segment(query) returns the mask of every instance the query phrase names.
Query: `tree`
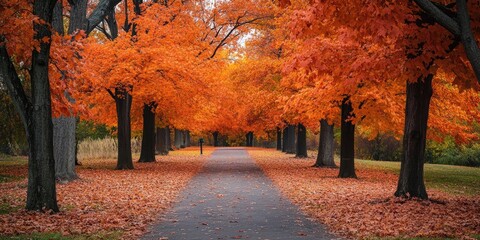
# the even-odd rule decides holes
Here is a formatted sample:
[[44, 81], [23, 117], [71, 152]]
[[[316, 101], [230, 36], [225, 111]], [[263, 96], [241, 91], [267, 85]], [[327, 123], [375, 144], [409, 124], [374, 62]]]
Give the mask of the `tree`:
[[[55, 162], [53, 154], [53, 140], [52, 117], [51, 101], [48, 63], [50, 55], [51, 38], [52, 34], [49, 25], [52, 20], [53, 11], [56, 1], [54, 0], [37, 0], [33, 2], [33, 16], [29, 16], [24, 14], [20, 14], [21, 17], [27, 17], [26, 22], [33, 22], [33, 41], [36, 46], [32, 51], [30, 76], [31, 82], [31, 99], [27, 96], [22, 84], [22, 82], [11, 60], [9, 52], [7, 48], [8, 31], [2, 31], [0, 34], [0, 73], [4, 81], [24, 124], [29, 144], [29, 161], [28, 165], [29, 171], [26, 208], [29, 210], [51, 210], [55, 212], [59, 211], [56, 196], [55, 171]], [[12, 16], [17, 6], [12, 6], [12, 8], [1, 8], [2, 12], [1, 16], [8, 18]], [[19, 27], [15, 23], [16, 18], [5, 21], [14, 24], [6, 26], [13, 28]], [[21, 7], [31, 8], [31, 5]], [[10, 6], [6, 4], [2, 3], [3, 6]]]

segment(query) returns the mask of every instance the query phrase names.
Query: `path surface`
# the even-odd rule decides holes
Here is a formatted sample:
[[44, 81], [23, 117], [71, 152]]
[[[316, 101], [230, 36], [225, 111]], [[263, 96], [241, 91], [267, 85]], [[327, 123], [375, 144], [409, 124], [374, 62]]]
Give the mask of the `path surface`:
[[215, 151], [207, 161], [202, 171], [192, 179], [188, 186], [180, 196], [182, 200], [174, 206], [172, 210], [163, 218], [159, 224], [151, 227], [150, 232], [142, 239], [189, 239], [286, 239], [334, 239], [335, 237], [325, 232], [324, 227], [309, 220], [299, 212], [298, 208], [281, 195], [274, 185], [264, 174], [243, 148], [222, 148]]

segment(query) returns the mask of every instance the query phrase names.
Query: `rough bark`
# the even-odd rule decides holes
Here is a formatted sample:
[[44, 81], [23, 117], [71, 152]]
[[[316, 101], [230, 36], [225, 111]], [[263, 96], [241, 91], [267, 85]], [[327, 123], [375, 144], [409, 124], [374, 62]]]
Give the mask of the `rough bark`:
[[340, 167], [339, 178], [356, 178], [354, 163], [354, 141], [355, 125], [349, 120], [352, 116], [353, 108], [348, 96], [342, 101], [342, 105], [341, 128], [341, 152]]
[[296, 150], [295, 141], [296, 143], [295, 130], [295, 125], [290, 125], [290, 123], [287, 127], [287, 132], [286, 149], [286, 153], [291, 154], [295, 154]]
[[282, 146], [282, 152], [286, 152], [287, 148], [288, 134], [287, 127], [285, 127], [284, 129], [283, 127], [283, 131]]
[[277, 134], [276, 143], [276, 149], [281, 151], [282, 149], [282, 133], [279, 127], [277, 127], [276, 130]]
[[313, 167], [335, 167], [334, 156], [334, 128], [333, 124], [330, 126], [326, 120], [322, 119], [320, 122], [320, 127], [319, 142], [318, 153], [316, 161]]
[[52, 16], [56, 1], [51, 0], [47, 1], [42, 1], [36, 0], [33, 4], [33, 13], [44, 22], [34, 22], [34, 40], [39, 41], [40, 45], [39, 51], [35, 50], [32, 51], [32, 62], [30, 74], [31, 82], [31, 102], [26, 95], [21, 82], [17, 74], [5, 47], [6, 41], [4, 37], [0, 35], [0, 74], [4, 81], [24, 124], [29, 145], [28, 176], [27, 199], [26, 208], [29, 210], [51, 210], [55, 212], [59, 211], [56, 196], [55, 169], [55, 162], [53, 152], [53, 130], [51, 114], [51, 108], [50, 87], [48, 75], [48, 65], [50, 54], [50, 42], [40, 41], [44, 38], [50, 38], [51, 34], [49, 25], [52, 21]]
[[296, 157], [299, 158], [304, 158], [308, 157], [307, 151], [306, 140], [306, 129], [304, 125], [299, 123], [297, 129], [297, 136], [296, 153]]
[[405, 114], [405, 123], [403, 143], [403, 158], [401, 164], [400, 176], [395, 196], [412, 197], [417, 197], [423, 199], [428, 199], [423, 177], [423, 170], [425, 157], [426, 135], [430, 100], [433, 92], [432, 87], [432, 81], [433, 75], [428, 75], [425, 79], [421, 79], [414, 83], [407, 83], [407, 98]]
[[55, 6], [54, 9], [54, 11], [52, 17], [52, 26], [59, 35], [64, 35], [64, 31], [63, 10], [63, 6], [62, 1], [58, 1]]
[[117, 87], [114, 94], [110, 93], [115, 100], [116, 104], [117, 117], [118, 137], [118, 154], [117, 165], [116, 169], [120, 170], [125, 169], [134, 169], [133, 165], [131, 149], [131, 119], [130, 117], [132, 101], [132, 96], [125, 88], [121, 87]]
[[168, 155], [169, 151], [169, 143], [168, 145], [169, 132], [167, 128], [166, 127], [164, 128], [157, 128], [156, 140], [156, 144], [157, 152], [161, 155]]
[[71, 7], [70, 14], [70, 18], [68, 30], [68, 34], [70, 35], [75, 33], [76, 31], [81, 30], [86, 30], [87, 28], [88, 22], [86, 17], [88, 0], [69, 0], [70, 6]]
[[219, 146], [218, 139], [219, 132], [217, 131], [213, 132], [214, 147], [218, 147]]
[[144, 104], [143, 111], [143, 129], [142, 138], [141, 153], [140, 157], [139, 162], [155, 162], [155, 108], [156, 106], [154, 102], [149, 104]]
[[60, 117], [53, 119], [53, 129], [54, 147], [55, 169], [55, 175], [57, 180], [63, 183], [77, 179], [78, 177], [75, 171], [76, 142], [75, 132], [76, 126], [76, 117]]

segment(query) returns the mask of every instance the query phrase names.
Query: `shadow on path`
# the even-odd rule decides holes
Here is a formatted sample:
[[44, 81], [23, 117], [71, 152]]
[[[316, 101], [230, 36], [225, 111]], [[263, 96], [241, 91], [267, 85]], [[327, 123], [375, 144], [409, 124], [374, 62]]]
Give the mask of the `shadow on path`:
[[157, 225], [151, 226], [150, 232], [141, 239], [203, 239], [309, 239], [335, 239], [336, 237], [327, 233], [322, 225], [312, 222], [299, 212], [298, 208], [280, 194], [276, 188], [249, 156], [246, 150], [239, 148], [220, 148], [215, 151], [207, 161], [202, 171], [192, 179], [188, 186], [182, 193], [180, 197], [181, 201], [175, 205]]

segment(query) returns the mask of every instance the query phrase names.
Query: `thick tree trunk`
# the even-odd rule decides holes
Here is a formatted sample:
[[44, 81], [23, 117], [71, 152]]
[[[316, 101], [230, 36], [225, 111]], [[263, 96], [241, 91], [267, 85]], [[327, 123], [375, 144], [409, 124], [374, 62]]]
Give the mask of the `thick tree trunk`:
[[181, 130], [175, 129], [174, 132], [174, 145], [176, 149], [178, 149], [182, 148], [183, 142], [183, 132]]
[[289, 124], [287, 128], [287, 134], [286, 147], [286, 153], [291, 154], [295, 154], [296, 152], [296, 147], [295, 142], [296, 144], [295, 129], [295, 125], [291, 125]]
[[288, 130], [287, 132], [288, 127], [284, 127], [286, 128], [283, 128], [283, 132], [282, 147], [282, 152], [286, 152], [287, 150], [288, 134]]
[[157, 132], [156, 139], [157, 137], [156, 144], [157, 152], [161, 155], [168, 155], [170, 146], [169, 145], [169, 131], [167, 127], [163, 128], [157, 128]]
[[55, 168], [55, 175], [57, 180], [64, 183], [78, 178], [78, 177], [75, 171], [76, 142], [75, 134], [76, 124], [76, 117], [60, 117], [53, 119], [53, 129]]
[[282, 149], [282, 133], [279, 127], [277, 127], [276, 130], [277, 135], [276, 140], [277, 140], [276, 143], [276, 149], [281, 151]]
[[320, 122], [320, 126], [319, 143], [317, 159], [313, 167], [335, 167], [334, 156], [334, 128], [333, 124], [330, 126], [326, 120], [322, 119]]
[[130, 116], [132, 100], [132, 95], [122, 88], [118, 87], [115, 90], [115, 99], [117, 112], [118, 132], [118, 158], [117, 165], [116, 169], [134, 169], [133, 165], [131, 147], [131, 121]]
[[144, 104], [143, 111], [143, 129], [142, 138], [141, 153], [140, 157], [139, 162], [155, 162], [155, 111], [154, 113], [155, 107], [155, 103], [151, 103], [149, 104]]
[[304, 125], [299, 123], [298, 126], [297, 130], [297, 134], [298, 138], [297, 137], [296, 152], [296, 157], [299, 158], [304, 158], [308, 157], [307, 151], [306, 140], [306, 129]]
[[33, 50], [32, 55], [32, 63], [30, 75], [31, 79], [31, 96], [32, 102], [29, 103], [22, 86], [3, 44], [1, 44], [0, 50], [2, 57], [1, 61], [3, 76], [6, 80], [10, 94], [15, 101], [17, 101], [16, 107], [20, 112], [26, 128], [30, 151], [28, 165], [28, 177], [27, 200], [26, 208], [29, 210], [45, 210], [59, 211], [56, 196], [55, 167], [55, 162], [53, 152], [53, 133], [50, 90], [48, 71], [48, 66], [50, 51], [50, 42], [40, 41], [44, 38], [50, 38], [51, 34], [49, 26], [48, 26], [52, 19], [52, 14], [56, 1], [43, 1], [35, 0], [33, 6], [33, 13], [41, 19], [45, 23], [35, 22], [34, 27], [35, 32], [34, 39], [40, 42], [40, 51]]
[[423, 169], [424, 165], [427, 127], [430, 100], [433, 93], [432, 86], [432, 81], [433, 75], [428, 75], [425, 79], [421, 79], [417, 82], [413, 83], [407, 83], [407, 97], [405, 117], [405, 123], [403, 143], [403, 158], [401, 164], [400, 176], [395, 196], [412, 197], [417, 197], [423, 199], [428, 199], [423, 177]]
[[352, 115], [353, 110], [352, 105], [348, 97], [346, 97], [342, 103], [341, 131], [341, 154], [340, 167], [339, 178], [356, 178], [354, 163], [354, 140], [355, 126], [352, 122], [348, 120]]
[[218, 141], [218, 137], [219, 133], [220, 132], [216, 131], [214, 132], [213, 133], [214, 147], [218, 147], [219, 146]]

